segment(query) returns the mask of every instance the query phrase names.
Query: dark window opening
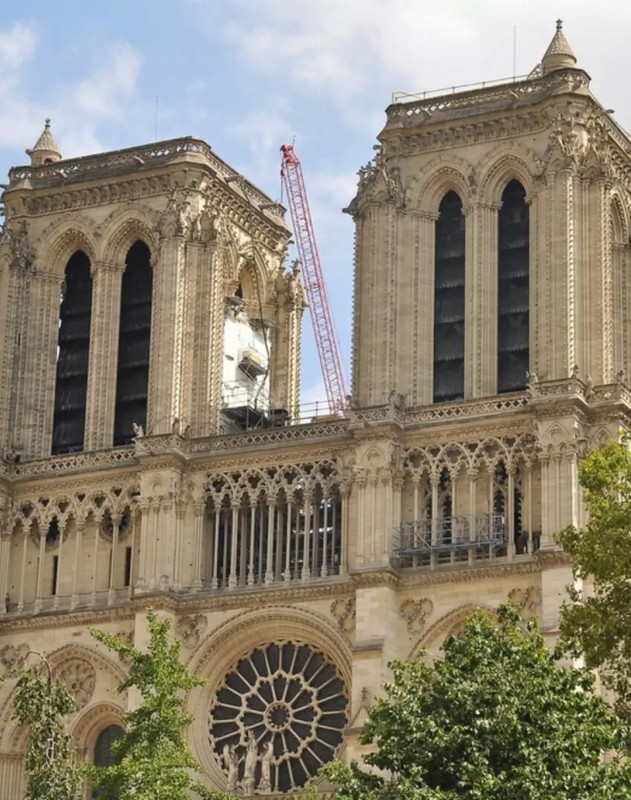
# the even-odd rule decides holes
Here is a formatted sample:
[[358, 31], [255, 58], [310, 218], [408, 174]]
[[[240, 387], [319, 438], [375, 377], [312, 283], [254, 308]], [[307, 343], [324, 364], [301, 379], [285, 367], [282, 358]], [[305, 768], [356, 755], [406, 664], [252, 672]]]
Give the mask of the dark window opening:
[[59, 559], [58, 555], [54, 555], [53, 558], [52, 581], [51, 592], [52, 597], [57, 595], [58, 583], [58, 577]]
[[[94, 765], [98, 767], [107, 767], [111, 766], [116, 762], [112, 750], [112, 745], [123, 736], [124, 730], [119, 726], [114, 724], [107, 727], [99, 734], [96, 741], [94, 751]], [[118, 796], [118, 792], [109, 792], [107, 793], [103, 790], [94, 790], [92, 797], [99, 800], [117, 800]]]
[[529, 366], [529, 211], [523, 186], [513, 179], [506, 187], [502, 196], [502, 205], [498, 215], [498, 356], [497, 382], [498, 393], [516, 391], [526, 389]]
[[465, 221], [462, 211], [462, 201], [454, 191], [449, 191], [440, 203], [435, 229], [434, 345], [433, 374], [433, 402], [444, 402], [464, 398], [464, 354], [465, 262]]
[[66, 267], [60, 308], [52, 442], [52, 455], [81, 451], [84, 445], [91, 315], [92, 295], [92, 283], [89, 260], [85, 253], [78, 251], [70, 259]]
[[146, 428], [151, 326], [152, 294], [152, 272], [150, 264], [150, 251], [144, 242], [136, 241], [128, 252], [122, 281], [121, 298], [114, 434], [114, 446], [131, 443], [133, 435], [133, 423]]
[[49, 523], [46, 534], [46, 545], [51, 546], [58, 542], [60, 535], [60, 530], [58, 521], [56, 517], [53, 517]]
[[130, 586], [131, 580], [132, 553], [132, 546], [127, 546], [125, 552], [124, 580], [124, 587]]

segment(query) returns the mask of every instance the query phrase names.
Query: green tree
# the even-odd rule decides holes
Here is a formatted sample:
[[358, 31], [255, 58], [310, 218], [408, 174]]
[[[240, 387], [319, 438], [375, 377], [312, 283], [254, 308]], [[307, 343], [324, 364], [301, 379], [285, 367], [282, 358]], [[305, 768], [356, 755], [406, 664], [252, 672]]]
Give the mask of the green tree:
[[25, 668], [18, 677], [14, 699], [14, 717], [17, 722], [30, 730], [26, 759], [26, 768], [28, 779], [25, 800], [81, 800], [83, 773], [76, 761], [70, 737], [63, 723], [63, 716], [75, 710], [75, 701], [64, 684], [55, 682], [48, 662], [44, 659], [48, 674], [44, 677], [36, 666]]
[[[592, 451], [581, 464], [579, 474], [589, 518], [587, 525], [581, 529], [569, 528], [558, 534], [557, 541], [572, 558], [574, 575], [580, 582], [569, 589], [571, 603], [564, 604], [561, 617], [561, 630], [572, 654], [584, 656], [587, 668], [598, 668], [602, 683], [616, 693], [615, 706], [620, 716], [631, 722], [631, 453], [625, 443], [611, 442], [603, 448]], [[588, 592], [582, 592], [581, 581], [588, 579], [592, 585]]]
[[111, 767], [91, 769], [92, 785], [99, 788], [99, 797], [114, 797], [118, 800], [189, 800], [191, 792], [200, 797], [215, 800], [226, 796], [208, 789], [200, 780], [201, 768], [185, 742], [183, 731], [192, 721], [193, 717], [184, 711], [184, 693], [204, 682], [190, 675], [180, 660], [180, 643], [172, 636], [170, 622], [158, 616], [152, 608], [146, 611], [149, 636], [147, 652], [140, 651], [122, 638], [94, 629], [90, 631], [95, 638], [120, 656], [128, 665], [128, 677], [119, 687], [119, 693], [134, 687], [142, 697], [139, 706], [125, 714], [126, 733], [113, 745], [114, 763]]
[[496, 624], [480, 611], [467, 620], [462, 634], [448, 639], [443, 648], [443, 657], [432, 666], [422, 662], [392, 662], [393, 681], [385, 685], [385, 696], [374, 701], [360, 740], [374, 748], [363, 760], [372, 771], [336, 762], [321, 771], [336, 788], [336, 800], [569, 800], [623, 800], [631, 797], [631, 784], [628, 768], [617, 761], [602, 763], [603, 753], [617, 747], [621, 740], [620, 722], [601, 699], [593, 693], [593, 677], [585, 670], [560, 667], [538, 632], [521, 630], [517, 613], [511, 606], [501, 606]]

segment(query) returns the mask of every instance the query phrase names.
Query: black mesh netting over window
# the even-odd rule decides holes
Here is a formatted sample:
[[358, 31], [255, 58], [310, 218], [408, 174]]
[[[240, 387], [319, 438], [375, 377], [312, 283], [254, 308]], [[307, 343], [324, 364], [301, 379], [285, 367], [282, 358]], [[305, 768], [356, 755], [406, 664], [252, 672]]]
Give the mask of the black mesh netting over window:
[[260, 791], [286, 792], [303, 786], [318, 770], [320, 766], [332, 760], [343, 738], [343, 730], [347, 723], [348, 700], [345, 685], [336, 668], [324, 654], [306, 645], [290, 642], [274, 643], [256, 649], [238, 662], [233, 670], [226, 675], [213, 700], [209, 716], [210, 743], [228, 779], [229, 788], [240, 788], [244, 794]]

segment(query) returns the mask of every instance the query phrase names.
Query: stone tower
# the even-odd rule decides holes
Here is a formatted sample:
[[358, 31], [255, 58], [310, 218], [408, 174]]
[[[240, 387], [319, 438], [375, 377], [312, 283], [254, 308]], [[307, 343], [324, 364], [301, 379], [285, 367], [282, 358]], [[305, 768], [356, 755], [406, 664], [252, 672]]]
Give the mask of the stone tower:
[[[79, 752], [99, 764], [106, 759], [132, 700], [115, 692], [125, 670], [86, 633], [87, 623], [145, 644], [144, 607], [150, 604], [171, 618], [191, 672], [209, 681], [189, 695], [190, 743], [214, 786], [280, 798], [295, 790], [338, 752], [354, 758], [366, 710], [388, 674], [389, 659], [437, 655], [442, 642], [474, 607], [493, 608], [508, 597], [554, 641], [570, 565], [553, 543], [556, 530], [584, 519], [576, 468], [587, 448], [617, 437], [630, 420], [631, 288], [628, 278], [631, 213], [631, 140], [595, 98], [559, 24], [541, 63], [527, 77], [440, 94], [395, 97], [387, 110], [377, 158], [359, 171], [358, 193], [348, 208], [356, 223], [352, 407], [341, 416], [301, 420], [298, 411], [299, 332], [304, 298], [298, 275], [282, 269], [289, 234], [279, 208], [196, 139], [186, 138], [78, 159], [62, 159], [48, 126], [31, 152], [32, 165], [12, 169], [5, 197], [6, 223], [0, 246], [0, 593], [0, 665], [18, 667], [31, 649], [47, 652], [55, 675], [71, 687], [78, 706], [67, 722]], [[23, 797], [25, 734], [11, 725], [12, 679], [0, 688], [0, 800]]]

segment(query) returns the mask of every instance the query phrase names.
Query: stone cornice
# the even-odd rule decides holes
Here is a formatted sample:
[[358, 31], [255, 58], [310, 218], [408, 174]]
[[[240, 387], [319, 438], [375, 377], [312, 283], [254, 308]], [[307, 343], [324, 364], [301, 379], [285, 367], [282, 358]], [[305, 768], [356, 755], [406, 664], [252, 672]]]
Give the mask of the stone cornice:
[[321, 583], [311, 582], [303, 585], [277, 586], [264, 589], [258, 587], [221, 593], [204, 593], [181, 595], [163, 592], [151, 592], [135, 596], [130, 602], [111, 607], [96, 606], [88, 610], [72, 611], [60, 611], [16, 618], [4, 618], [0, 620], [0, 635], [13, 632], [72, 627], [98, 626], [112, 622], [132, 619], [139, 613], [150, 607], [178, 614], [188, 614], [194, 612], [211, 612], [254, 609], [273, 606], [350, 597], [355, 591], [354, 583], [346, 576], [340, 576]]
[[110, 607], [96, 607], [84, 610], [70, 612], [62, 610], [30, 616], [15, 618], [0, 618], [0, 635], [14, 632], [53, 629], [59, 628], [97, 626], [113, 622], [126, 621], [133, 621], [136, 611], [132, 604], [128, 603]]
[[89, 184], [62, 184], [23, 192], [18, 196], [6, 195], [7, 209], [10, 217], [43, 216], [104, 205], [164, 196], [176, 189], [183, 191], [193, 191], [190, 184], [194, 177], [200, 178], [199, 173], [206, 173], [204, 193], [212, 206], [227, 214], [233, 223], [255, 233], [258, 239], [268, 248], [275, 249], [286, 242], [290, 235], [283, 218], [272, 214], [267, 209], [273, 205], [266, 196], [254, 189], [248, 194], [245, 179], [239, 181], [239, 188], [235, 189], [233, 184], [227, 184], [223, 177], [208, 174], [208, 166], [198, 162], [187, 165], [188, 176], [184, 178], [182, 172], [182, 163], [177, 162], [162, 167], [159, 174], [142, 174], [122, 175], [109, 180], [101, 178], [95, 182], [92, 178]]
[[505, 558], [499, 559], [494, 563], [488, 561], [484, 562], [484, 566], [471, 567], [466, 565], [459, 567], [452, 566], [447, 569], [405, 571], [400, 573], [399, 586], [401, 590], [422, 586], [457, 583], [468, 583], [523, 574], [531, 574], [541, 572], [543, 567], [539, 560], [539, 553], [531, 557], [522, 557], [510, 562]]

